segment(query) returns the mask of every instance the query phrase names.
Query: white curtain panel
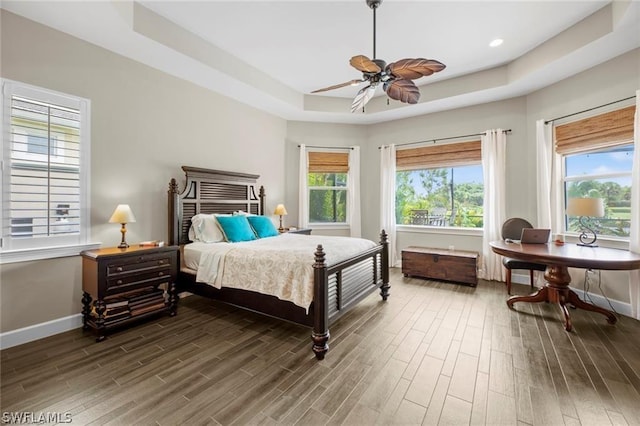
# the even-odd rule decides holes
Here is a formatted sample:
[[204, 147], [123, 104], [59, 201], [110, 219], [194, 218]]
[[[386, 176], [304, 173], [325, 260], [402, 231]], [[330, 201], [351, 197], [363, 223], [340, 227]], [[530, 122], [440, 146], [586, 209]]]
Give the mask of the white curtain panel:
[[506, 134], [500, 129], [486, 131], [481, 137], [482, 160], [484, 184], [484, 193], [483, 214], [484, 218], [483, 237], [483, 268], [480, 274], [482, 278], [489, 280], [505, 281], [506, 274], [501, 262], [501, 257], [493, 252], [489, 244], [492, 241], [501, 240], [501, 228], [505, 219], [506, 157]]
[[360, 146], [353, 146], [349, 153], [349, 165], [348, 180], [350, 187], [348, 194], [349, 200], [348, 209], [350, 228], [350, 237], [361, 237], [361, 212], [360, 189]]
[[[553, 235], [559, 233], [562, 229], [564, 207], [562, 197], [562, 193], [561, 156], [555, 153], [553, 135], [553, 123], [545, 124], [545, 120], [537, 120], [536, 125], [537, 176], [537, 226], [540, 228], [550, 228]], [[538, 284], [543, 286], [544, 282], [543, 274], [536, 271]]]
[[389, 265], [393, 267], [398, 265], [396, 237], [395, 197], [396, 179], [396, 148], [394, 144], [381, 147], [380, 151], [381, 155], [380, 159], [381, 177], [381, 210], [380, 214], [381, 220], [381, 228], [384, 229], [388, 236], [389, 250]]
[[[634, 125], [634, 154], [632, 170], [631, 209], [630, 240], [629, 249], [633, 252], [640, 253], [640, 90], [636, 90], [636, 107]], [[629, 271], [629, 279], [630, 297], [633, 317], [640, 320], [640, 270]]]
[[300, 145], [299, 176], [299, 201], [298, 224], [299, 228], [307, 228], [309, 225], [309, 195], [307, 179], [308, 169], [308, 158], [306, 146], [303, 144]]
[[537, 120], [536, 125], [537, 172], [537, 226], [541, 228], [549, 228], [553, 234], [558, 233], [562, 230], [563, 213], [561, 163], [561, 157], [555, 153], [553, 137], [553, 124], [545, 124], [545, 120]]

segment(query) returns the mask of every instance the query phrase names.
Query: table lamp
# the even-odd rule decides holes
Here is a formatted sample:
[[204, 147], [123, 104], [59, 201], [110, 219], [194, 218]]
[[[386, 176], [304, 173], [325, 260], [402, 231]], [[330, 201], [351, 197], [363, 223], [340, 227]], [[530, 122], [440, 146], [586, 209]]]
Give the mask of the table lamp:
[[280, 222], [278, 230], [279, 232], [283, 232], [284, 231], [282, 219], [282, 216], [288, 214], [284, 205], [282, 204], [278, 204], [274, 212], [275, 215], [279, 215]]
[[[604, 217], [604, 203], [602, 198], [568, 198], [566, 213], [569, 216], [579, 216], [579, 222], [582, 229], [579, 238], [580, 242], [578, 245], [590, 247], [597, 247], [596, 243], [597, 237], [595, 230], [589, 227], [584, 221], [585, 217]], [[592, 238], [587, 232], [593, 234]]]
[[123, 204], [119, 204], [116, 208], [108, 222], [111, 223], [121, 223], [121, 230], [122, 238], [121, 242], [118, 246], [118, 248], [128, 248], [129, 246], [126, 242], [125, 238], [126, 230], [126, 224], [136, 222], [135, 217], [129, 205]]

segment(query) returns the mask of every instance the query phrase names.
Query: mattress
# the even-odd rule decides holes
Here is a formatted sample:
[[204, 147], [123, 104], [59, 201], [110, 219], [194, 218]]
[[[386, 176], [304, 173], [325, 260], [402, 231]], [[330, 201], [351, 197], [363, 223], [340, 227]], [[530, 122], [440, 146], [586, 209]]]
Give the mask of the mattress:
[[185, 267], [196, 271], [196, 280], [213, 286], [217, 288], [228, 287], [244, 289], [275, 296], [282, 300], [287, 300], [308, 310], [313, 298], [313, 272], [314, 254], [319, 244], [323, 246], [326, 264], [330, 265], [341, 262], [376, 246], [375, 242], [359, 238], [292, 234], [286, 233], [279, 236], [238, 243], [206, 243], [196, 242], [185, 245], [183, 249]]

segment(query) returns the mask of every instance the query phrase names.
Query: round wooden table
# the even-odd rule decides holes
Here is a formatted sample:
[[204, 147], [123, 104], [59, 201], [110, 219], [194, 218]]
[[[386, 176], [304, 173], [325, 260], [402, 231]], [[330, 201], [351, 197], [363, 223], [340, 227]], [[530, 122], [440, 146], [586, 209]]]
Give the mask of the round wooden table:
[[508, 257], [547, 265], [544, 277], [546, 281], [545, 286], [529, 296], [511, 296], [506, 303], [512, 309], [515, 302], [547, 302], [558, 303], [564, 315], [565, 321], [565, 330], [572, 331], [571, 319], [566, 304], [570, 304], [575, 307], [600, 313], [606, 316], [609, 324], [615, 324], [617, 319], [613, 312], [586, 302], [580, 299], [576, 293], [569, 288], [571, 277], [568, 271], [568, 267], [607, 270], [625, 270], [640, 269], [640, 254], [629, 251], [599, 247], [586, 247], [573, 244], [557, 245], [553, 243], [543, 244], [529, 244], [509, 243], [502, 241], [494, 241], [489, 244], [495, 253]]

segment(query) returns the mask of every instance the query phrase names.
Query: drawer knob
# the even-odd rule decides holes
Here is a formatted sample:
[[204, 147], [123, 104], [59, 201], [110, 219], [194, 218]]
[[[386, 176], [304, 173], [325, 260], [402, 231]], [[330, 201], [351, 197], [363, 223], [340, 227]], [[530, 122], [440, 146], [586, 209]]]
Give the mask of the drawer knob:
[[165, 263], [165, 261], [163, 260], [159, 260], [158, 263], [159, 264], [161, 265]]
[[433, 259], [434, 263], [437, 263], [439, 260], [439, 255], [435, 254], [437, 255], [433, 255]]
[[121, 267], [117, 267], [116, 270], [118, 272], [122, 272], [123, 270], [123, 268]]
[[124, 282], [122, 280], [118, 280], [117, 279], [116, 284], [120, 285]]
[[165, 274], [163, 272], [159, 272], [158, 275], [158, 276], [162, 276]]

